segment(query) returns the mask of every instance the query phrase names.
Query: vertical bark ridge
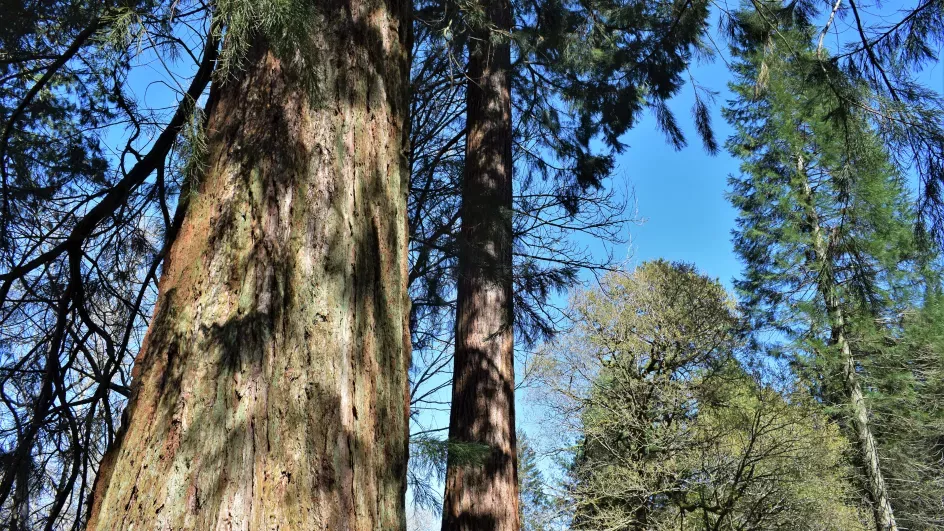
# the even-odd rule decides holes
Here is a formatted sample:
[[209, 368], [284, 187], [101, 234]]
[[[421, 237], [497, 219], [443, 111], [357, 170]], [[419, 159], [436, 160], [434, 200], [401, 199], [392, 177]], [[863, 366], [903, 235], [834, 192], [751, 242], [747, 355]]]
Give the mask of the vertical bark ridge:
[[89, 529], [404, 529], [409, 339], [405, 323], [406, 197], [408, 173], [404, 149], [407, 96], [409, 3], [401, 0], [340, 0], [312, 5], [314, 30], [289, 53], [257, 36], [238, 77], [214, 88], [208, 122], [208, 160], [162, 274], [158, 304], [135, 366], [128, 420], [120, 440], [106, 456], [97, 479], [90, 515]]
[[514, 531], [519, 528], [518, 489], [515, 429], [512, 306], [512, 146], [510, 44], [506, 33], [511, 29], [511, 4], [506, 0], [486, 0], [482, 6], [491, 27], [482, 28], [471, 38], [467, 88], [467, 140], [461, 211], [461, 242], [457, 302], [455, 364], [449, 436], [456, 443], [476, 443], [488, 445], [489, 453], [483, 463], [458, 463], [450, 453], [447, 471], [443, 518], [443, 530]]

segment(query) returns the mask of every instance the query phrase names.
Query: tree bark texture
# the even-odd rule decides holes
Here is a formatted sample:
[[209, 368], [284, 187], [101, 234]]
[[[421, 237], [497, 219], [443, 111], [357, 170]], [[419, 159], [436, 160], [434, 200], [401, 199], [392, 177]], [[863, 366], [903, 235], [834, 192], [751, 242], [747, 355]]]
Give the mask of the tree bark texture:
[[442, 529], [452, 531], [515, 531], [519, 528], [518, 487], [514, 403], [512, 276], [512, 146], [510, 46], [507, 34], [511, 26], [511, 4], [506, 0], [486, 0], [482, 8], [490, 24], [475, 32], [470, 39], [467, 90], [467, 140], [461, 210], [461, 248], [459, 253], [455, 360], [449, 436], [455, 443], [475, 443], [488, 445], [489, 452], [482, 463], [459, 463], [452, 452], [448, 458]]
[[802, 159], [797, 163], [807, 207], [807, 219], [813, 242], [816, 268], [820, 273], [817, 277], [817, 288], [824, 300], [831, 329], [830, 344], [840, 350], [843, 366], [843, 383], [852, 415], [852, 423], [860, 460], [866, 476], [866, 488], [871, 502], [877, 531], [898, 531], [887, 488], [882, 472], [877, 445], [871, 430], [869, 419], [869, 412], [862, 389], [857, 376], [854, 356], [845, 334], [845, 319], [842, 306], [836, 293], [835, 282], [832, 273], [833, 269], [829, 261], [828, 245], [821, 228], [818, 215], [815, 210], [812, 191], [806, 179]]
[[832, 329], [832, 343], [839, 348], [843, 358], [843, 371], [844, 385], [852, 412], [852, 422], [858, 447], [860, 460], [865, 471], [867, 487], [873, 511], [877, 531], [899, 531], [889, 498], [885, 481], [883, 476], [876, 442], [872, 433], [869, 420], [869, 410], [856, 373], [855, 360], [849, 344], [844, 334], [844, 316], [841, 308], [835, 303], [828, 308]]
[[135, 366], [133, 391], [122, 435], [103, 460], [94, 491], [89, 526], [92, 530], [253, 529], [393, 530], [405, 528], [404, 500], [407, 445], [409, 339], [406, 285], [406, 134], [410, 4], [402, 0], [332, 0], [314, 5], [314, 30], [288, 52], [256, 37], [237, 76], [212, 89], [207, 126], [208, 155], [203, 176], [191, 196], [185, 218], [165, 263], [157, 306]]

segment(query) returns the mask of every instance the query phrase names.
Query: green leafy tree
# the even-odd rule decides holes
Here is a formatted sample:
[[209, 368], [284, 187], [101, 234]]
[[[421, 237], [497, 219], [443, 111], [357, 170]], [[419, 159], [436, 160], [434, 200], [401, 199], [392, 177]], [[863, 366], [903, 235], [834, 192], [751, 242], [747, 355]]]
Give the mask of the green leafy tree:
[[744, 347], [740, 317], [721, 284], [698, 274], [691, 266], [661, 262], [645, 263], [630, 274], [608, 276], [601, 287], [575, 298], [576, 328], [551, 347], [547, 379], [561, 416], [579, 419], [574, 427], [578, 443], [569, 471], [572, 529], [862, 529], [863, 514], [854, 505], [844, 456], [845, 442], [834, 425], [799, 395], [784, 395], [747, 374], [738, 361]]
[[871, 515], [858, 504], [851, 481], [852, 471], [847, 459], [848, 442], [840, 433], [839, 427], [827, 419], [808, 396], [795, 392], [785, 396], [773, 388], [762, 385], [745, 374], [736, 371], [712, 392], [712, 399], [702, 401], [698, 417], [692, 428], [695, 449], [680, 456], [679, 464], [689, 478], [696, 478], [680, 499], [667, 508], [663, 526], [667, 529], [718, 530], [762, 529], [833, 530], [867, 530], [871, 524]]
[[660, 511], [679, 490], [685, 479], [676, 465], [677, 455], [689, 445], [690, 426], [698, 411], [697, 397], [706, 391], [718, 370], [730, 360], [738, 344], [737, 316], [721, 285], [701, 276], [691, 266], [654, 262], [642, 265], [629, 276], [612, 275], [600, 290], [587, 293], [576, 305], [579, 335], [567, 354], [593, 363], [597, 368], [588, 382], [580, 409], [582, 442], [574, 468], [575, 527], [579, 529], [612, 528], [648, 528], [660, 521]]

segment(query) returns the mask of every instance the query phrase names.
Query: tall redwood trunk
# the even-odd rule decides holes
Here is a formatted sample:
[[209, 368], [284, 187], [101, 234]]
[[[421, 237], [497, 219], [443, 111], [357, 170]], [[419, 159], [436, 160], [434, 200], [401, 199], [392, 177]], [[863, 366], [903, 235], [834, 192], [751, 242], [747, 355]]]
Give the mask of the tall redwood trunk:
[[243, 529], [403, 529], [407, 432], [408, 329], [406, 325], [406, 187], [408, 178], [403, 131], [407, 111], [409, 3], [402, 0], [340, 0], [313, 5], [315, 29], [290, 51], [255, 39], [238, 77], [213, 90], [207, 128], [208, 156], [205, 170], [164, 267], [158, 304], [134, 370], [134, 382], [125, 433], [104, 459], [94, 492], [89, 527], [96, 530]]
[[485, 443], [490, 449], [484, 463], [459, 463], [450, 453], [446, 479], [443, 519], [443, 530], [512, 531], [519, 529], [517, 465], [515, 431], [512, 308], [512, 140], [510, 69], [510, 45], [506, 35], [498, 35], [511, 28], [511, 3], [506, 0], [484, 0], [483, 10], [492, 27], [484, 27], [470, 38], [467, 90], [467, 141], [462, 196], [455, 360], [449, 438], [456, 443]]

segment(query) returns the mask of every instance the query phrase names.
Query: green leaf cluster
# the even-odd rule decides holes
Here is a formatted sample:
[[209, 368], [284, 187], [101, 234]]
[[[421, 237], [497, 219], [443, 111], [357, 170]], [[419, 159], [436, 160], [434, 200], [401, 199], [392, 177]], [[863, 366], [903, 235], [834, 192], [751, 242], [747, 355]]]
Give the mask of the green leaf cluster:
[[577, 296], [573, 306], [579, 317], [576, 329], [552, 349], [558, 367], [555, 388], [580, 415], [578, 444], [569, 471], [573, 529], [865, 529], [869, 518], [856, 503], [845, 452], [847, 443], [836, 426], [805, 394], [776, 389], [742, 367], [745, 341], [742, 318], [723, 287], [688, 265], [658, 261], [643, 264], [632, 273], [608, 276], [600, 288]]

